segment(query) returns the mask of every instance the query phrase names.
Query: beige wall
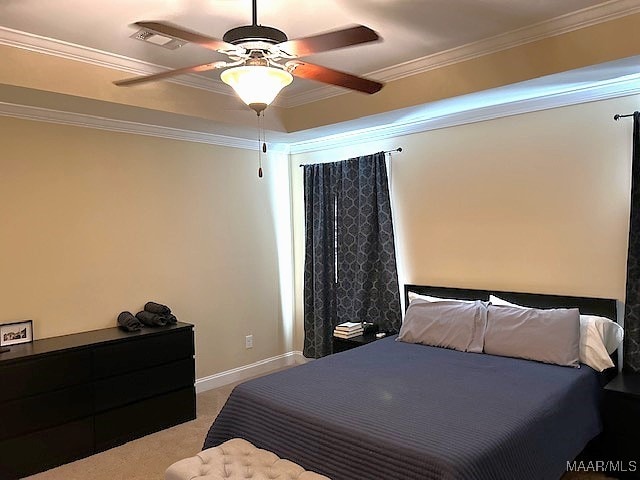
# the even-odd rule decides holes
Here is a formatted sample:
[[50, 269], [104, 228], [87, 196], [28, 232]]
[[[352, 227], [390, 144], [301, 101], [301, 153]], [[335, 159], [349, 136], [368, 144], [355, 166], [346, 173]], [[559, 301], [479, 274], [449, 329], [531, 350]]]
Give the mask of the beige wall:
[[[392, 158], [391, 178], [401, 284], [408, 283], [606, 297], [624, 300], [629, 203], [631, 147], [631, 120], [613, 122], [614, 113], [627, 113], [638, 109], [640, 97], [635, 96], [537, 112], [406, 136], [342, 149], [295, 155], [291, 164], [333, 161], [400, 146], [405, 150]], [[297, 302], [296, 307], [296, 345], [302, 346], [302, 308], [301, 304], [303, 256], [302, 170], [293, 166]]]
[[[269, 199], [277, 183], [273, 178], [256, 179], [257, 153], [244, 150], [0, 117], [2, 152], [0, 159], [0, 323], [33, 318], [36, 339], [113, 326], [119, 311], [138, 311], [149, 299], [170, 305], [180, 320], [196, 325], [197, 377], [201, 377], [277, 355], [289, 350], [282, 333], [292, 326], [282, 326], [283, 314], [273, 205]], [[248, 333], [254, 336], [254, 348], [246, 351], [243, 340]], [[264, 169], [272, 175], [276, 167]]]
[[[244, 150], [0, 117], [3, 154], [0, 158], [1, 294], [0, 323], [33, 317], [38, 338], [112, 326], [120, 310], [136, 311], [150, 298], [171, 305], [181, 320], [196, 324], [198, 378], [301, 348], [302, 340], [303, 201], [300, 163], [332, 161], [399, 146], [405, 150], [392, 159], [391, 178], [401, 283], [412, 283], [624, 298], [631, 148], [631, 121], [613, 122], [612, 114], [636, 110], [640, 97], [635, 96], [503, 118], [320, 152], [270, 158], [263, 182], [256, 178], [256, 153]], [[254, 334], [255, 348], [244, 350], [244, 335]], [[296, 278], [290, 278], [292, 248]], [[292, 238], [290, 215], [295, 223]]]

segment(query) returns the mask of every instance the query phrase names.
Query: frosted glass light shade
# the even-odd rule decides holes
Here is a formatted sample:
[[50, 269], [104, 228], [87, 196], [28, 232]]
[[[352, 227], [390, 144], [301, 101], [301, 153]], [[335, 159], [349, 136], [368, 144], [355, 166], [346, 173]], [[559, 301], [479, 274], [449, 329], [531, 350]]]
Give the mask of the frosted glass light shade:
[[247, 105], [260, 104], [269, 105], [283, 88], [291, 83], [293, 79], [292, 75], [288, 72], [284, 70], [272, 67], [262, 66], [242, 66], [228, 69], [222, 72], [220, 76], [221, 80], [232, 87], [240, 97]]

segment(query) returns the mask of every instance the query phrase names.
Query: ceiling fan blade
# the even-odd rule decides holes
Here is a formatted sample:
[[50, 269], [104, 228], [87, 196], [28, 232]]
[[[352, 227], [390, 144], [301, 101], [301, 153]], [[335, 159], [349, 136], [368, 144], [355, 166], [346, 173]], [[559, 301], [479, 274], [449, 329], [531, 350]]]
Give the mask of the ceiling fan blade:
[[162, 35], [171, 37], [200, 45], [208, 49], [216, 51], [221, 50], [237, 50], [237, 46], [209, 36], [185, 29], [176, 25], [164, 22], [157, 22], [141, 21], [135, 23], [135, 25]]
[[211, 70], [219, 67], [220, 65], [225, 66], [226, 62], [214, 62], [212, 63], [202, 64], [190, 67], [186, 67], [150, 75], [134, 77], [126, 79], [114, 81], [113, 83], [118, 86], [128, 86], [157, 80], [182, 74], [200, 72]]
[[369, 42], [376, 41], [380, 39], [377, 33], [368, 27], [361, 25], [358, 25], [344, 29], [286, 41], [276, 45], [279, 50], [294, 56], [303, 56], [312, 54]]
[[370, 94], [378, 92], [384, 85], [381, 83], [317, 65], [299, 61], [293, 61], [286, 64], [290, 73], [295, 76], [302, 78], [314, 80]]

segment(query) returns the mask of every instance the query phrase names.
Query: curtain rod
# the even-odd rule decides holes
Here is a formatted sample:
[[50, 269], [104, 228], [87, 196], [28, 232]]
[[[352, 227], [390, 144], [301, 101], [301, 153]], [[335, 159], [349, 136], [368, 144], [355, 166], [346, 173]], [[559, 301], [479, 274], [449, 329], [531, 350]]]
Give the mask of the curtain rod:
[[636, 112], [629, 114], [615, 114], [613, 118], [616, 121], [620, 119], [621, 118], [626, 117], [630, 117], [634, 116], [635, 113], [638, 113]]
[[398, 147], [398, 148], [392, 150], [384, 151], [382, 152], [386, 154], [390, 153], [397, 152], [399, 153], [403, 151], [402, 147]]
[[[390, 150], [384, 151], [382, 153], [386, 154], [395, 153], [393, 152], [397, 152], [399, 153], [403, 151], [402, 147], [398, 147], [398, 148]], [[305, 166], [305, 164], [299, 164], [299, 167], [301, 167]]]

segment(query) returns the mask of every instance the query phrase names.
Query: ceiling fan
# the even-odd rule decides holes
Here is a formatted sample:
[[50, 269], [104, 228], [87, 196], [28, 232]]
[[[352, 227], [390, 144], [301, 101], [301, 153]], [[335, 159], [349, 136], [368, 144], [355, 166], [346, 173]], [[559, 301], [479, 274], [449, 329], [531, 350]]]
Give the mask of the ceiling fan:
[[290, 84], [294, 76], [326, 83], [369, 94], [375, 93], [383, 87], [382, 83], [296, 59], [311, 54], [381, 40], [376, 32], [364, 25], [355, 25], [347, 28], [291, 40], [281, 30], [257, 24], [257, 0], [252, 0], [253, 24], [233, 28], [225, 33], [222, 40], [217, 39], [164, 22], [153, 22], [141, 21], [134, 24], [150, 32], [181, 41], [194, 43], [214, 51], [227, 55], [230, 61], [220, 61], [172, 70], [156, 74], [115, 81], [117, 86], [127, 86], [166, 78], [181, 74], [200, 72], [216, 69], [225, 69], [221, 74], [221, 80], [231, 86], [245, 103], [259, 115], [273, 100], [282, 88]]

